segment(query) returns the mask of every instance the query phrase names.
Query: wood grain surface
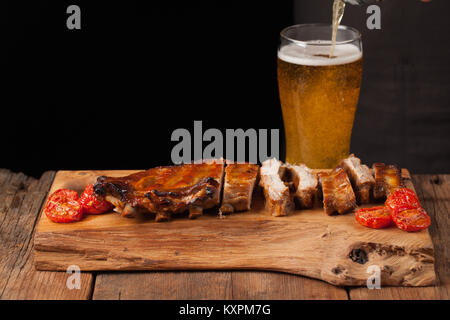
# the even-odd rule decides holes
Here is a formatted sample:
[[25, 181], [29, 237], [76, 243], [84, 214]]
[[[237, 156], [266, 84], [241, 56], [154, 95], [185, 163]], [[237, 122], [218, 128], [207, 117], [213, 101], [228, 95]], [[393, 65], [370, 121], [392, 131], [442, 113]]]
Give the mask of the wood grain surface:
[[0, 299], [86, 299], [90, 297], [92, 278], [92, 274], [81, 274], [81, 290], [69, 290], [66, 285], [67, 274], [59, 272], [45, 272], [37, 271], [34, 266], [34, 257], [32, 253], [33, 245], [33, 234], [39, 211], [54, 178], [55, 172], [46, 172], [39, 180], [28, 177], [21, 173], [17, 174], [1, 168], [0, 173], [0, 234], [1, 238], [0, 245]]
[[263, 299], [278, 300], [286, 299], [319, 300], [327, 299], [336, 300], [348, 300], [347, 291], [343, 288], [334, 286], [321, 281], [284, 273], [268, 272], [241, 271], [223, 272], [209, 271], [211, 272], [150, 272], [128, 273], [101, 273], [97, 275], [93, 299], [120, 299], [124, 300], [133, 299], [198, 299], [202, 300], [209, 299], [220, 299], [243, 300]]
[[[450, 245], [448, 215], [450, 204], [450, 175], [412, 175], [416, 191], [422, 203], [432, 218], [433, 223], [429, 230], [435, 246], [437, 282], [435, 287], [383, 287], [377, 291], [364, 288], [339, 287], [317, 280], [295, 275], [273, 272], [247, 271], [205, 271], [187, 272], [183, 271], [169, 272], [116, 272], [82, 273], [82, 284], [80, 290], [68, 290], [66, 286], [67, 274], [63, 272], [35, 271], [33, 256], [28, 245], [27, 257], [20, 258], [21, 263], [11, 263], [6, 267], [7, 257], [5, 253], [9, 252], [11, 257], [19, 255], [11, 245], [13, 235], [8, 228], [4, 228], [2, 224], [9, 224], [11, 219], [11, 206], [15, 206], [12, 194], [16, 194], [20, 188], [18, 181], [27, 181], [42, 186], [26, 197], [31, 202], [42, 203], [55, 173], [45, 173], [39, 181], [4, 169], [0, 169], [0, 232], [2, 242], [0, 246], [1, 258], [0, 265], [0, 299], [180, 299], [361, 299], [443, 299], [448, 300], [450, 259], [448, 249]], [[29, 227], [22, 229], [25, 237], [32, 237], [41, 205], [37, 205], [27, 214], [22, 212], [21, 224]], [[28, 183], [23, 186], [29, 190]]]
[[[323, 280], [335, 285], [358, 286], [365, 285], [368, 277], [367, 269], [369, 265], [378, 265], [381, 269], [382, 285], [411, 286], [426, 286], [435, 282], [433, 245], [427, 231], [407, 233], [395, 228], [376, 230], [363, 227], [355, 222], [353, 214], [338, 216], [326, 216], [321, 208], [297, 211], [286, 217], [273, 217], [265, 211], [263, 197], [256, 193], [251, 211], [218, 219], [216, 209], [194, 221], [182, 217], [173, 219], [170, 223], [154, 223], [152, 215], [143, 215], [133, 219], [125, 219], [114, 213], [97, 216], [89, 216], [80, 222], [69, 224], [55, 224], [42, 215], [35, 235], [36, 267], [40, 270], [66, 270], [69, 265], [78, 265], [83, 271], [122, 270], [265, 270], [286, 272]], [[82, 172], [59, 171], [50, 192], [59, 188], [70, 188], [80, 191], [100, 175], [120, 176], [131, 173], [124, 171]], [[406, 183], [412, 187], [408, 174], [405, 170]]]
[[450, 207], [450, 175], [415, 175], [413, 179], [414, 184], [422, 205], [431, 216], [432, 223], [429, 229], [434, 244], [436, 255], [435, 267], [438, 280], [435, 286], [422, 288], [395, 288], [391, 287], [380, 290], [370, 290], [366, 288], [352, 288], [349, 292], [350, 299], [402, 299], [406, 300], [417, 299], [439, 299], [448, 300], [450, 289], [450, 256], [449, 252], [450, 242], [449, 235], [450, 223], [449, 219]]

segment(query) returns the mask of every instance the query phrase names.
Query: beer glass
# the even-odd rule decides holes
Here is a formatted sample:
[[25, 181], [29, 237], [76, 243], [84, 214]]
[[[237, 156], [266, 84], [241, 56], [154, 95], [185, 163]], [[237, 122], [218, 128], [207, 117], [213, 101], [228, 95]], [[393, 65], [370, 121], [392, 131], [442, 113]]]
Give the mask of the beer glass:
[[360, 33], [355, 29], [339, 25], [334, 50], [330, 58], [332, 31], [332, 26], [325, 24], [304, 24], [287, 27], [280, 32], [281, 40], [278, 50], [277, 70], [279, 93], [284, 123], [286, 140], [286, 161], [292, 163], [303, 163], [312, 168], [331, 168], [337, 165], [339, 161], [349, 155], [351, 133], [358, 101], [362, 74], [362, 45]]

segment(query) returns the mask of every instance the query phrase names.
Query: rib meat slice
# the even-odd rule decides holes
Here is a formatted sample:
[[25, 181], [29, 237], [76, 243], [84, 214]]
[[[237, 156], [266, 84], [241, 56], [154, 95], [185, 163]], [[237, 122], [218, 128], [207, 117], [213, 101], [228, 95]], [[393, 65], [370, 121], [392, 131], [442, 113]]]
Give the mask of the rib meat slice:
[[189, 209], [189, 217], [194, 218], [202, 214], [202, 210], [210, 208], [219, 204], [224, 170], [224, 160], [209, 160], [200, 163], [158, 167], [119, 178], [102, 176], [98, 178], [94, 188], [96, 195], [104, 198], [116, 206], [116, 211], [121, 212], [123, 216], [128, 216], [139, 210], [145, 210], [156, 214], [156, 221], [161, 221], [169, 219], [171, 214], [181, 213]]
[[273, 216], [283, 216], [294, 210], [294, 203], [289, 191], [289, 187], [285, 185], [282, 179], [286, 170], [286, 166], [282, 164], [282, 162], [274, 158], [263, 161], [260, 171], [260, 185], [264, 188], [265, 201], [267, 210], [269, 210]]
[[400, 169], [395, 165], [386, 165], [383, 163], [374, 163], [372, 168], [375, 179], [375, 185], [373, 191], [373, 198], [376, 200], [384, 200], [387, 196], [398, 188], [403, 186], [402, 182]]
[[362, 164], [360, 159], [351, 154], [348, 158], [341, 160], [340, 166], [344, 168], [348, 175], [356, 193], [357, 200], [361, 204], [366, 204], [370, 202], [370, 194], [371, 190], [375, 184], [375, 180], [368, 166]]
[[259, 171], [259, 166], [255, 164], [243, 163], [229, 163], [225, 169], [225, 178], [222, 205], [220, 209], [220, 213], [231, 213], [237, 211], [241, 211], [250, 210], [253, 192]]
[[330, 215], [336, 212], [340, 214], [346, 213], [356, 208], [356, 199], [350, 181], [346, 172], [342, 167], [338, 166], [329, 173], [322, 172], [318, 174], [322, 189], [324, 210], [326, 214]]
[[310, 168], [303, 164], [297, 165], [292, 165], [288, 164], [286, 165], [290, 172], [290, 174], [294, 184], [295, 192], [294, 197], [298, 205], [302, 208], [309, 208], [313, 207], [315, 195], [318, 193], [318, 179], [316, 174], [314, 174]]

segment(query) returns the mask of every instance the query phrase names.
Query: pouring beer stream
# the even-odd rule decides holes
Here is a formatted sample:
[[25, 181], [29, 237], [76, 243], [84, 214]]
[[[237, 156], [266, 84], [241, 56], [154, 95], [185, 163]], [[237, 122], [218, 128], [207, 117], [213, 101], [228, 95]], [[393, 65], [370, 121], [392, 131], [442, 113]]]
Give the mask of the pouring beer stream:
[[331, 47], [329, 57], [332, 58], [334, 57], [334, 50], [336, 39], [337, 31], [345, 10], [345, 2], [342, 0], [334, 0], [333, 5], [332, 30], [332, 34]]

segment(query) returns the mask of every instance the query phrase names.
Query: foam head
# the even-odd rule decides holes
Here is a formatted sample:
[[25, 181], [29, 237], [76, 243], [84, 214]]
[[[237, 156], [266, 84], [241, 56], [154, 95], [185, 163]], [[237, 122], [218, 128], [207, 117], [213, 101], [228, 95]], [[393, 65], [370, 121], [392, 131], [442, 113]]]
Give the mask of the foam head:
[[362, 53], [358, 47], [352, 44], [336, 44], [333, 58], [329, 57], [332, 42], [318, 41], [316, 42], [310, 42], [305, 47], [295, 43], [291, 43], [281, 48], [278, 52], [278, 58], [287, 62], [300, 65], [315, 66], [327, 66], [345, 64], [351, 63], [362, 58]]

